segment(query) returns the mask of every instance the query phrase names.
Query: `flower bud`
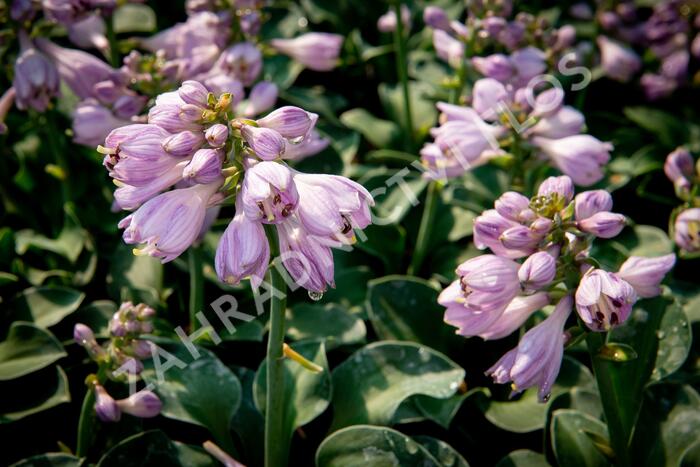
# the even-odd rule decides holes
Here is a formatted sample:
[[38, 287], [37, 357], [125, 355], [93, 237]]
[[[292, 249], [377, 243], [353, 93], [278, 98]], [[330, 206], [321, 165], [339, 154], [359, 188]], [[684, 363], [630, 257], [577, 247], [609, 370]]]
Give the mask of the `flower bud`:
[[644, 298], [648, 298], [657, 296], [661, 293], [661, 289], [659, 285], [668, 271], [674, 266], [676, 259], [675, 254], [670, 254], [653, 258], [633, 256], [628, 259], [622, 264], [618, 273], [619, 277], [629, 283], [635, 290], [638, 296]]
[[301, 138], [308, 134], [318, 118], [318, 115], [307, 112], [301, 108], [290, 106], [284, 106], [272, 112], [262, 119], [257, 120], [258, 126], [275, 130], [284, 137], [288, 139], [292, 139]]
[[426, 25], [432, 28], [436, 29], [445, 30], [449, 30], [450, 26], [450, 21], [448, 17], [446, 12], [441, 8], [434, 6], [427, 6], [423, 13], [423, 19]]
[[187, 103], [200, 107], [207, 107], [207, 101], [209, 92], [206, 87], [197, 81], [189, 80], [183, 82], [178, 91], [180, 98]]
[[221, 124], [215, 124], [208, 128], [205, 133], [205, 137], [210, 146], [216, 148], [220, 148], [224, 146], [228, 138], [228, 126]]
[[624, 227], [626, 223], [626, 219], [623, 215], [606, 211], [602, 211], [597, 213], [590, 217], [577, 222], [578, 227], [583, 231], [594, 235], [601, 238], [612, 238], [618, 235]]
[[555, 194], [564, 199], [567, 204], [572, 198], [573, 200], [574, 190], [573, 182], [569, 176], [559, 176], [557, 177], [550, 177], [544, 180], [540, 185], [538, 191], [538, 196], [550, 197]]
[[104, 422], [116, 422], [120, 420], [121, 416], [121, 411], [115, 400], [108, 394], [104, 387], [98, 384], [94, 386], [95, 396], [95, 403], [94, 407], [97, 417]]
[[151, 418], [157, 416], [160, 412], [163, 404], [156, 394], [148, 390], [142, 390], [128, 397], [128, 398], [116, 401], [116, 404], [121, 411], [128, 414], [141, 418]]
[[180, 157], [190, 155], [204, 144], [205, 138], [201, 131], [194, 131], [186, 130], [172, 135], [164, 139], [162, 143], [163, 149], [171, 155]]
[[261, 81], [254, 86], [251, 90], [247, 100], [240, 104], [240, 113], [246, 117], [252, 117], [261, 113], [272, 107], [276, 102], [278, 95], [278, 88], [274, 83], [266, 81]]
[[183, 178], [188, 179], [194, 182], [204, 184], [211, 183], [221, 177], [221, 172], [223, 160], [223, 151], [216, 149], [200, 149], [194, 155], [191, 161], [183, 170]]
[[666, 175], [673, 183], [677, 191], [681, 192], [689, 190], [691, 185], [691, 181], [695, 173], [693, 159], [689, 152], [682, 148], [678, 148], [669, 154], [666, 159], [664, 166], [664, 171]]
[[679, 247], [688, 252], [695, 252], [700, 250], [700, 208], [691, 208], [683, 211], [676, 219], [674, 226], [675, 233], [674, 240]]
[[518, 277], [521, 283], [523, 289], [532, 291], [542, 289], [552, 282], [556, 274], [556, 259], [546, 252], [542, 251], [533, 254], [525, 260], [519, 269], [518, 273]]
[[242, 136], [251, 148], [259, 158], [269, 161], [281, 157], [285, 149], [285, 139], [280, 133], [272, 129], [256, 127], [245, 125], [241, 129]]
[[611, 210], [613, 206], [613, 202], [611, 194], [604, 190], [592, 190], [577, 194], [575, 201], [575, 218], [578, 222], [591, 217], [597, 213]]
[[81, 323], [77, 323], [74, 328], [73, 337], [76, 343], [83, 347], [90, 345], [96, 341], [93, 331], [87, 326]]

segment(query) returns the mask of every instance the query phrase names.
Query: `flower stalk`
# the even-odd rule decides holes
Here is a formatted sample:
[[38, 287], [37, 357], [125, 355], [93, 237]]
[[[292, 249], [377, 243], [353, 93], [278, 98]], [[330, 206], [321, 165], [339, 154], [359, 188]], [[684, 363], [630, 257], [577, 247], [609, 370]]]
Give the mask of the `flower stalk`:
[[199, 248], [192, 247], [188, 252], [188, 263], [190, 279], [189, 313], [190, 331], [195, 331], [197, 327], [197, 313], [201, 311], [203, 307], [203, 266]]
[[[265, 467], [281, 467], [287, 464], [287, 455], [283, 420], [286, 391], [285, 387], [284, 366], [284, 355], [283, 350], [285, 330], [286, 284], [279, 270], [275, 267], [269, 268], [271, 285], [273, 291], [270, 304], [269, 334], [267, 350], [267, 385], [265, 419]], [[271, 254], [273, 258], [280, 256], [276, 230], [274, 226], [266, 225], [265, 228], [270, 247]]]
[[425, 206], [422, 216], [416, 241], [416, 245], [409, 269], [408, 273], [414, 275], [418, 273], [426, 254], [429, 244], [430, 236], [438, 204], [437, 199], [439, 197], [440, 189], [439, 182], [434, 180], [429, 183], [427, 191]]

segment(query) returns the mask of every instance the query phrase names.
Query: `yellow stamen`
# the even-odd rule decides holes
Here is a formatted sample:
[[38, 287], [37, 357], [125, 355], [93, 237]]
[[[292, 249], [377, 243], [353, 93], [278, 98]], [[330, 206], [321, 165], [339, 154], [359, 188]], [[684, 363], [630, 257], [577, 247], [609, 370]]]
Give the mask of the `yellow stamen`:
[[283, 346], [283, 352], [284, 356], [291, 359], [298, 363], [303, 367], [315, 373], [320, 373], [324, 371], [323, 367], [316, 364], [307, 359], [300, 354], [293, 350], [288, 344], [284, 343]]

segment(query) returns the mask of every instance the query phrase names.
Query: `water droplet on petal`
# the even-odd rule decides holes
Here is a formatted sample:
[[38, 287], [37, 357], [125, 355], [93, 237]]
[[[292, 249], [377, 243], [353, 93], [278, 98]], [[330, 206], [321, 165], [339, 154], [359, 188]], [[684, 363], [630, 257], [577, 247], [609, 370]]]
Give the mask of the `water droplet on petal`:
[[323, 293], [319, 292], [312, 291], [308, 291], [308, 295], [311, 300], [316, 301], [320, 301], [323, 297]]

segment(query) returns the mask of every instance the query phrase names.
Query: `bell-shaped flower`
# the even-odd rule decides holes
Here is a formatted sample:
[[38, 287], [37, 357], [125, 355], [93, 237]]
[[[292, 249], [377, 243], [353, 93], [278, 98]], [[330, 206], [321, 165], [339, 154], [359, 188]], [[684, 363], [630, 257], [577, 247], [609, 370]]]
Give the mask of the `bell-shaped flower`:
[[151, 418], [157, 416], [160, 412], [163, 404], [156, 394], [149, 390], [144, 389], [135, 393], [128, 397], [128, 398], [116, 401], [117, 405], [122, 412], [141, 418]]
[[151, 198], [133, 213], [122, 220], [119, 224], [119, 228], [124, 228], [123, 239], [127, 244], [147, 244], [142, 250], [134, 250], [134, 253], [147, 255], [159, 258], [164, 262], [173, 260], [185, 251], [196, 239], [204, 221], [206, 209], [210, 199], [220, 186], [221, 182], [204, 185], [197, 185], [187, 188], [176, 189]]
[[518, 276], [523, 290], [530, 291], [539, 290], [549, 285], [554, 280], [556, 273], [556, 259], [551, 255], [544, 251], [540, 251], [533, 254], [526, 259], [520, 267], [518, 271]]
[[615, 274], [599, 269], [590, 269], [582, 278], [575, 295], [578, 314], [590, 329], [597, 331], [606, 331], [623, 323], [629, 316], [633, 306], [637, 299], [637, 295], [633, 287]]
[[674, 225], [674, 240], [679, 247], [688, 252], [700, 251], [700, 208], [691, 208], [683, 211], [677, 216]]
[[306, 111], [300, 108], [292, 106], [285, 106], [275, 110], [263, 118], [257, 120], [259, 127], [268, 128], [274, 130], [285, 138], [292, 140], [304, 138], [315, 124], [319, 116]]
[[561, 366], [565, 341], [564, 328], [566, 321], [571, 312], [573, 300], [570, 296], [565, 296], [559, 302], [550, 316], [527, 332], [520, 341], [518, 346], [508, 352], [485, 373], [492, 376], [495, 382], [501, 384], [512, 382], [513, 393], [517, 393], [534, 386], [538, 386], [538, 398], [542, 403], [549, 399], [552, 386], [556, 380]]
[[549, 139], [541, 137], [534, 137], [531, 142], [540, 149], [543, 154], [550, 158], [554, 165], [571, 178], [577, 185], [588, 186], [600, 181], [603, 177], [603, 168], [610, 158], [610, 152], [613, 148], [611, 144], [602, 142], [589, 135], [575, 135], [558, 139]]
[[98, 384], [94, 386], [95, 398], [95, 403], [94, 407], [97, 417], [104, 422], [116, 422], [120, 420], [121, 416], [121, 411], [115, 400], [108, 394], [104, 387]]
[[329, 285], [334, 288], [334, 263], [330, 243], [325, 238], [313, 235], [305, 229], [302, 223], [294, 216], [284, 222], [277, 224], [277, 231], [280, 249], [280, 260], [296, 284], [312, 292], [323, 293]]
[[618, 235], [626, 225], [626, 217], [620, 214], [604, 211], [593, 215], [576, 223], [577, 227], [581, 230], [601, 238], [612, 238]]
[[336, 34], [326, 33], [310, 32], [292, 39], [273, 39], [270, 43], [275, 49], [284, 54], [289, 56], [310, 69], [316, 71], [330, 71], [336, 67], [344, 37]]
[[265, 161], [270, 161], [282, 157], [286, 148], [285, 139], [280, 133], [275, 130], [268, 128], [257, 127], [249, 125], [243, 125], [241, 128], [241, 133], [246, 142], [258, 157]]
[[222, 150], [216, 149], [201, 149], [196, 151], [190, 162], [183, 170], [183, 178], [192, 182], [202, 184], [206, 184], [214, 182], [222, 176], [222, 165], [224, 158], [224, 154]]
[[661, 292], [660, 284], [664, 277], [675, 264], [676, 258], [675, 254], [670, 254], [658, 257], [650, 258], [633, 256], [627, 259], [621, 266], [616, 275], [631, 285], [634, 289], [639, 297], [648, 298], [658, 296]]
[[575, 199], [575, 219], [578, 221], [582, 221], [589, 218], [598, 213], [609, 211], [613, 208], [613, 202], [611, 194], [604, 190], [590, 190], [577, 195]]
[[296, 211], [299, 200], [299, 195], [293, 179], [293, 172], [284, 164], [268, 161], [263, 161], [252, 166], [246, 171], [241, 193], [241, 201], [244, 212], [252, 220], [260, 219], [266, 223], [278, 223], [283, 221]]
[[270, 258], [270, 247], [261, 222], [249, 219], [244, 213], [242, 209], [237, 209], [237, 213], [224, 232], [217, 247], [215, 259], [215, 269], [220, 280], [232, 285], [239, 283], [241, 279], [250, 276], [251, 284], [255, 289], [260, 285], [266, 273]]
[[695, 173], [694, 162], [692, 157], [686, 149], [682, 148], [678, 148], [669, 154], [665, 160], [664, 169], [665, 174], [672, 182], [678, 193], [686, 192], [690, 189]]
[[20, 41], [22, 50], [17, 59], [14, 66], [14, 75], [13, 86], [16, 92], [15, 101], [18, 108], [22, 110], [31, 108], [43, 113], [47, 108], [51, 98], [58, 94], [60, 82], [59, 75], [55, 66], [49, 58], [37, 49], [31, 42], [24, 31], [20, 31]]

